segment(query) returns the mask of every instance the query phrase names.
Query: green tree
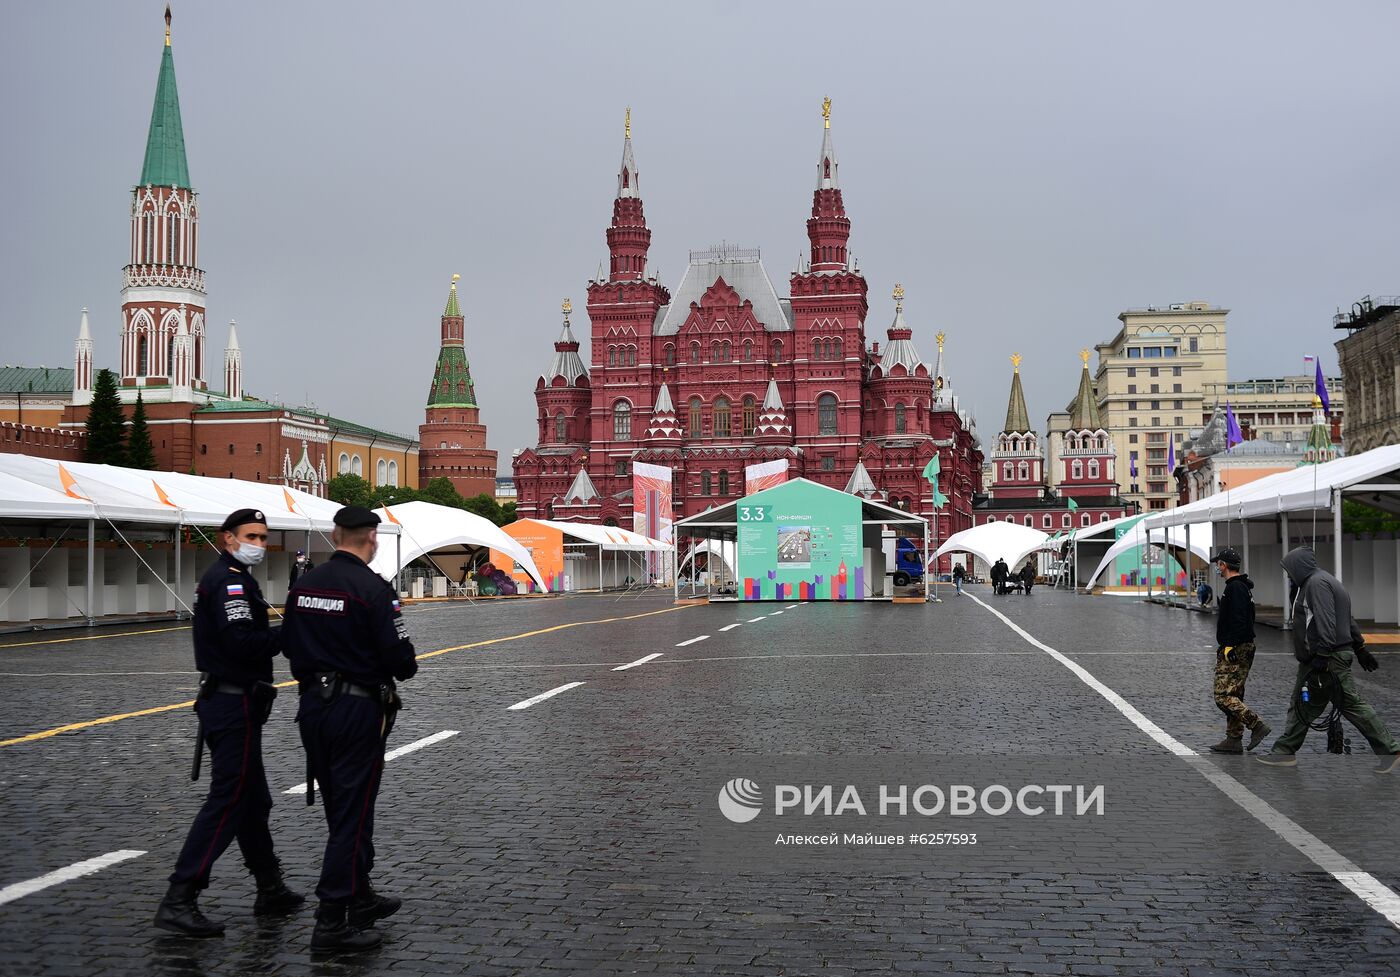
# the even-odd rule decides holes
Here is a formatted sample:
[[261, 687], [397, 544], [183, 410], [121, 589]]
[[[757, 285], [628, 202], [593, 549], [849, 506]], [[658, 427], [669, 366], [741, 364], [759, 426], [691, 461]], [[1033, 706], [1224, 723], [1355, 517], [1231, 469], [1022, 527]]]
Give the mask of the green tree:
[[126, 465], [131, 468], [150, 471], [156, 469], [157, 464], [142, 396], [139, 391], [131, 421], [131, 426], [127, 436]]
[[501, 518], [498, 524], [504, 526], [514, 522], [518, 520], [515, 501], [505, 503], [501, 507]]
[[126, 462], [124, 416], [118, 392], [116, 375], [111, 371], [104, 368], [97, 372], [86, 422], [87, 440], [85, 460], [99, 464], [122, 465]]
[[387, 505], [398, 505], [417, 500], [419, 496], [416, 490], [410, 487], [382, 485], [374, 489], [371, 496], [371, 507], [376, 508]]
[[462, 507], [499, 525], [501, 512], [500, 507], [493, 496], [483, 493], [463, 501]]
[[368, 507], [372, 504], [373, 491], [368, 482], [358, 475], [346, 473], [335, 476], [330, 480], [327, 486], [328, 497], [333, 501], [345, 505], [354, 505]]
[[1394, 533], [1400, 530], [1400, 517], [1355, 501], [1343, 500], [1343, 533], [1348, 534], [1365, 534]]
[[422, 500], [441, 505], [459, 508], [465, 508], [464, 501], [450, 480], [444, 476], [431, 479], [420, 491], [419, 496]]

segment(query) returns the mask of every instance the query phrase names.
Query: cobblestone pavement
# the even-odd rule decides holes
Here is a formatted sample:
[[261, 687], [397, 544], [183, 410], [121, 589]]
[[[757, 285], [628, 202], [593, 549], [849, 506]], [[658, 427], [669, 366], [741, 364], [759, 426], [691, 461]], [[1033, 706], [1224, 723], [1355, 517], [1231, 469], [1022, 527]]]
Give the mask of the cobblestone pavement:
[[[718, 605], [675, 608], [668, 598], [587, 597], [414, 606], [407, 615], [419, 653], [456, 648], [422, 661], [390, 748], [449, 729], [460, 732], [389, 763], [377, 818], [377, 887], [405, 898], [404, 910], [381, 925], [386, 944], [363, 958], [310, 956], [311, 910], [279, 923], [253, 920], [251, 884], [233, 852], [220, 861], [202, 906], [229, 925], [227, 938], [203, 943], [158, 934], [148, 923], [204, 786], [187, 780], [193, 722], [188, 708], [168, 709], [0, 747], [0, 889], [115, 850], [146, 854], [0, 905], [0, 974], [816, 974], [887, 973], [1151, 975], [1400, 973], [1400, 929], [1329, 875], [1286, 860], [1252, 870], [1171, 871], [1102, 862], [1022, 872], [715, 871], [696, 844], [695, 810], [713, 804], [715, 784], [697, 797], [695, 773], [750, 756], [826, 757], [936, 755], [984, 758], [1091, 757], [1185, 766], [1065, 666], [1009, 628], [989, 607], [1080, 664], [1174, 738], [1202, 752], [1224, 732], [1209, 693], [1214, 619], [1124, 599], [1081, 598], [1046, 590], [994, 598], [985, 586], [937, 605]], [[164, 626], [107, 629], [94, 641], [54, 633], [0, 640], [0, 740], [182, 702], [193, 694], [188, 630]], [[1335, 818], [1297, 801], [1298, 784], [1336, 769], [1314, 733], [1296, 771], [1269, 771], [1245, 757], [1208, 761], [1348, 857], [1362, 859], [1370, 835], [1393, 832], [1394, 811], [1358, 807], [1337, 790]], [[324, 822], [287, 790], [303, 780], [291, 695], [279, 700], [265, 738], [275, 837], [293, 884], [309, 893], [318, 870]], [[1177, 819], [1198, 817], [1202, 849], [1248, 834], [1286, 849], [1265, 825], [1201, 781], [1169, 802]], [[1294, 667], [1281, 635], [1265, 630], [1246, 698], [1280, 732]], [[1379, 648], [1382, 669], [1357, 684], [1391, 725], [1400, 724], [1400, 654]], [[583, 683], [526, 709], [507, 707], [572, 682]], [[1380, 883], [1400, 888], [1400, 875], [1376, 868]], [[660, 652], [660, 657], [620, 672], [613, 668]]]

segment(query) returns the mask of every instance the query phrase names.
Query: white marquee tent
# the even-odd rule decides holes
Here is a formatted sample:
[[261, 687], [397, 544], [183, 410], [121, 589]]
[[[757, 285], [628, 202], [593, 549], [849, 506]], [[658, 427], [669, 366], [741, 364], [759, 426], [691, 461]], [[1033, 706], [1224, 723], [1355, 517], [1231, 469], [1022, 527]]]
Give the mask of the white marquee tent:
[[414, 501], [377, 510], [385, 525], [401, 529], [400, 541], [382, 541], [371, 569], [390, 579], [414, 560], [436, 551], [456, 547], [478, 547], [493, 548], [509, 554], [543, 589], [544, 583], [528, 549], [489, 520], [468, 511], [421, 501]]
[[999, 559], [1004, 559], [1014, 569], [1027, 555], [1043, 548], [1050, 536], [1040, 530], [1009, 522], [998, 521], [983, 524], [955, 533], [937, 548], [934, 559], [950, 552], [970, 552], [989, 566]]
[[[1160, 530], [1152, 535], [1151, 545], [1162, 546], [1164, 535], [1166, 549], [1185, 564], [1185, 552], [1187, 548], [1204, 563], [1209, 563], [1212, 543], [1212, 526], [1208, 522], [1186, 526], [1175, 526], [1167, 530]], [[1140, 522], [1133, 526], [1109, 547], [1091, 575], [1085, 579], [1084, 585], [1091, 588], [1103, 572], [1120, 556], [1149, 543], [1147, 531]]]

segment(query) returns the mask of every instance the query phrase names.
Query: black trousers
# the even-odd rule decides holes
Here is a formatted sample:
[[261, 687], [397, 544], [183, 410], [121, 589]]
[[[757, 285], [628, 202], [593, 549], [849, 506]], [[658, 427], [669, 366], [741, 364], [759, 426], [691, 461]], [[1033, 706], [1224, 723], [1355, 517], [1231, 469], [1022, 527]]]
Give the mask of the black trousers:
[[209, 751], [210, 790], [190, 829], [169, 882], [207, 887], [213, 865], [236, 838], [247, 865], [256, 875], [275, 869], [277, 864], [268, 825], [272, 802], [266, 779], [261, 750], [262, 723], [249, 697], [217, 692], [195, 704], [204, 728], [204, 739]]
[[323, 902], [345, 902], [366, 891], [375, 857], [373, 839], [375, 808], [384, 761], [385, 743], [391, 724], [378, 700], [343, 694], [325, 703], [314, 693], [302, 695], [298, 721], [311, 772], [318, 785], [329, 831], [316, 896]]

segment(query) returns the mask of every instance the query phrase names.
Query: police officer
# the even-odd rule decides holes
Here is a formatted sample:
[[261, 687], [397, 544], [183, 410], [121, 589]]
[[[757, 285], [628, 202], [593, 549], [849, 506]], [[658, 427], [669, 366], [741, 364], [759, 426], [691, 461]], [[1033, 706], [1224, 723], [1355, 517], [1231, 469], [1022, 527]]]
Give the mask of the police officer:
[[208, 886], [212, 866], [235, 838], [258, 885], [254, 914], [283, 914], [298, 908], [306, 899], [285, 886], [269, 832], [268, 819], [272, 804], [262, 760], [261, 734], [277, 690], [272, 684], [272, 660], [280, 651], [280, 634], [269, 626], [266, 600], [250, 571], [265, 555], [268, 530], [263, 512], [243, 508], [229, 515], [220, 527], [221, 557], [200, 577], [194, 609], [193, 638], [201, 688], [194, 708], [199, 718], [194, 774], [196, 778], [204, 745], [211, 751], [210, 790], [187, 836], [154, 921], [158, 928], [187, 936], [216, 937], [224, 934], [224, 926], [205, 917], [197, 905], [198, 892]]
[[400, 704], [394, 681], [412, 678], [418, 665], [393, 589], [368, 566], [377, 553], [379, 517], [363, 507], [347, 506], [335, 514], [333, 538], [337, 550], [327, 561], [302, 576], [288, 599], [283, 629], [284, 645], [301, 692], [298, 720], [308, 764], [308, 803], [315, 785], [319, 784], [329, 833], [317, 895], [320, 901], [312, 941], [312, 949], [363, 950], [379, 945], [380, 935], [371, 925], [399, 910], [402, 900], [377, 894], [369, 884], [375, 853], [372, 841], [375, 806], [384, 759], [385, 743]]

